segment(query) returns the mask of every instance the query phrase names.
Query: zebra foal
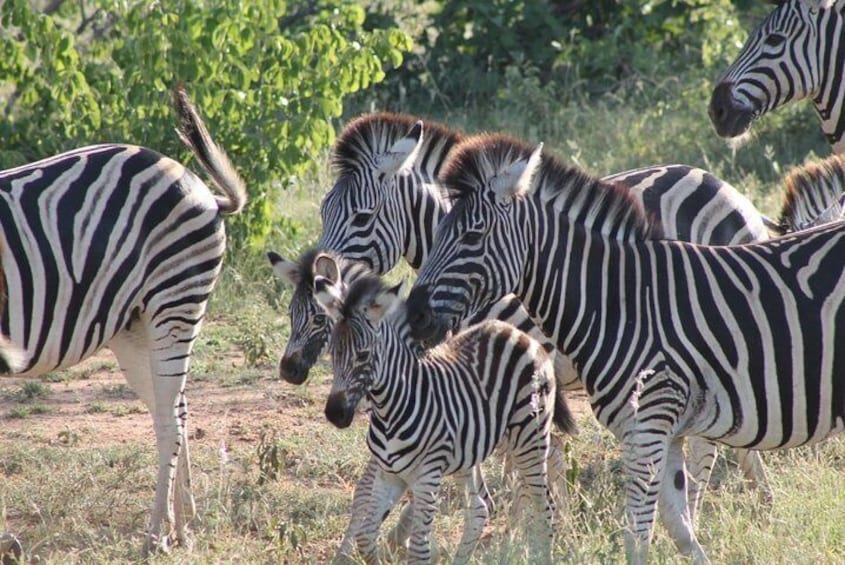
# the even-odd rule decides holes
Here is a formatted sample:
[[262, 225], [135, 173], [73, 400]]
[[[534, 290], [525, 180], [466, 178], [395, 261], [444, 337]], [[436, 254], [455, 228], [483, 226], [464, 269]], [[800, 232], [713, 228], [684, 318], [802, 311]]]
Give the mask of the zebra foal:
[[[363, 523], [356, 535], [359, 550], [368, 562], [377, 559], [377, 533], [381, 519], [407, 489], [411, 490], [413, 514], [409, 551], [410, 562], [431, 561], [430, 537], [437, 496], [444, 476], [469, 472], [490, 455], [496, 446], [503, 442], [527, 492], [533, 499], [542, 518], [542, 560], [551, 561], [554, 504], [550, 496], [546, 465], [555, 396], [555, 380], [551, 363], [539, 343], [512, 326], [496, 321], [487, 321], [456, 334], [438, 348], [422, 356], [410, 344], [399, 287], [386, 288], [375, 274], [361, 277], [344, 290], [337, 277], [315, 276], [314, 297], [335, 321], [330, 340], [334, 379], [325, 410], [327, 418], [339, 428], [350, 426], [358, 403], [366, 396], [372, 407], [367, 444], [378, 465]], [[466, 524], [455, 561], [467, 562], [480, 536], [487, 514], [483, 504], [477, 504], [479, 511], [467, 513], [475, 522]], [[556, 405], [555, 419], [564, 421], [566, 431], [574, 431], [574, 422], [566, 404]], [[328, 273], [338, 273], [337, 264], [316, 269]], [[333, 262], [330, 256], [320, 255], [316, 262]], [[472, 498], [479, 499], [479, 492], [470, 492]]]
[[709, 107], [711, 120], [718, 134], [724, 137], [734, 137], [744, 134], [754, 121], [766, 113], [795, 100], [811, 98], [821, 121], [822, 130], [834, 153], [845, 153], [845, 82], [842, 77], [845, 66], [845, 0], [781, 0], [765, 20], [752, 32], [735, 60], [725, 71], [713, 91]]
[[665, 240], [626, 192], [504, 136], [478, 136], [455, 149], [441, 177], [458, 202], [438, 228], [436, 243], [408, 299], [411, 332], [427, 340], [439, 338], [468, 312], [513, 291], [576, 365], [597, 419], [622, 441], [626, 471], [627, 547], [632, 562], [646, 561], [658, 500], [661, 519], [681, 552], [703, 563], [708, 560], [694, 533], [686, 496], [683, 447], [686, 436], [698, 436], [735, 447], [759, 450], [780, 449], [815, 443], [845, 430], [845, 222], [840, 221], [766, 242], [731, 247], [707, 246]]
[[143, 551], [166, 549], [173, 535], [180, 544], [188, 542], [188, 524], [196, 511], [190, 483], [185, 385], [193, 345], [199, 333], [208, 300], [220, 271], [225, 243], [223, 215], [239, 213], [246, 201], [245, 186], [223, 151], [215, 145], [183, 88], [174, 90], [179, 135], [225, 195], [215, 196], [203, 182], [181, 164], [148, 148], [118, 144], [90, 146], [0, 172], [0, 229], [5, 242], [1, 258], [9, 297], [2, 318], [2, 334], [25, 353], [20, 375], [35, 376], [75, 365], [105, 346], [113, 351], [129, 384], [152, 413], [159, 462], [155, 498]]

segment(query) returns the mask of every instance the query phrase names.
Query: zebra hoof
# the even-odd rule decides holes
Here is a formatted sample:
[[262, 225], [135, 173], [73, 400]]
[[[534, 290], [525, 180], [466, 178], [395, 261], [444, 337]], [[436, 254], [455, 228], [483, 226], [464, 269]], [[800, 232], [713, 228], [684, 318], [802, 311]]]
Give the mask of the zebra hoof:
[[23, 563], [23, 546], [19, 539], [13, 534], [9, 532], [5, 532], [0, 535], [0, 562], [3, 565], [17, 565]]

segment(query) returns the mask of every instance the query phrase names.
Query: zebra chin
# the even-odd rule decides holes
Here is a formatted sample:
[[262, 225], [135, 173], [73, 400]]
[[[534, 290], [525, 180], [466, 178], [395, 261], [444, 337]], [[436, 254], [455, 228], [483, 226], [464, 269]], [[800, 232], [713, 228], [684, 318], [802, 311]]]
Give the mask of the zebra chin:
[[341, 429], [349, 427], [353, 420], [358, 401], [350, 402], [350, 398], [345, 391], [332, 391], [327, 400], [325, 410], [325, 415], [329, 422]]

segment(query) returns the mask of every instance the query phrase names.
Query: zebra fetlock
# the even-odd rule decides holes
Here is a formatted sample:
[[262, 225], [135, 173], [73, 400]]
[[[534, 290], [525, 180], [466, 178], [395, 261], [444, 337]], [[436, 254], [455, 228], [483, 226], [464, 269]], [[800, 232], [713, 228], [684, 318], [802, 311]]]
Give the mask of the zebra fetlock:
[[[350, 424], [359, 400], [368, 396], [372, 407], [367, 445], [380, 467], [373, 481], [371, 503], [356, 537], [361, 554], [368, 560], [375, 558], [377, 532], [383, 516], [407, 488], [412, 492], [413, 521], [409, 546], [410, 561], [427, 563], [431, 558], [430, 535], [436, 497], [445, 476], [469, 472], [465, 484], [469, 501], [463, 537], [456, 556], [459, 561], [468, 560], [489, 515], [484, 484], [477, 466], [502, 442], [517, 472], [543, 518], [543, 561], [550, 559], [554, 505], [550, 496], [546, 467], [553, 407], [565, 411], [557, 417], [569, 431], [575, 427], [566, 406], [555, 403], [555, 381], [550, 360], [538, 343], [514, 327], [491, 320], [458, 333], [435, 350], [422, 355], [409, 342], [399, 287], [386, 288], [376, 275], [361, 277], [345, 288], [334, 277], [314, 276], [315, 299], [335, 321], [330, 342], [334, 379], [326, 408], [326, 418], [341, 428]], [[337, 266], [330, 268], [315, 266], [315, 272], [338, 273]], [[318, 255], [314, 265], [333, 261], [330, 255]]]

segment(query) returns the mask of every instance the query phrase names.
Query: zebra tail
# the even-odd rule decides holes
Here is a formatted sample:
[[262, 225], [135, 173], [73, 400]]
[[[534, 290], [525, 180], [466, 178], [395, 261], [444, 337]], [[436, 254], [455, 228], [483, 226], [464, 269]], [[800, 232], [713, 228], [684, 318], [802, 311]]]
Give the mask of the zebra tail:
[[10, 343], [5, 337], [0, 336], [0, 374], [7, 374], [19, 372], [25, 367], [26, 357], [24, 351]]
[[194, 154], [211, 177], [218, 188], [227, 194], [223, 196], [215, 195], [219, 211], [223, 214], [236, 214], [242, 210], [247, 200], [247, 196], [244, 182], [235, 169], [225, 153], [212, 139], [182, 83], [177, 83], [173, 90], [175, 108], [178, 120], [177, 133], [182, 141]]
[[563, 390], [557, 390], [555, 395], [553, 417], [553, 422], [558, 429], [563, 432], [570, 435], [574, 435], [578, 433], [578, 428], [573, 415], [566, 400]]

